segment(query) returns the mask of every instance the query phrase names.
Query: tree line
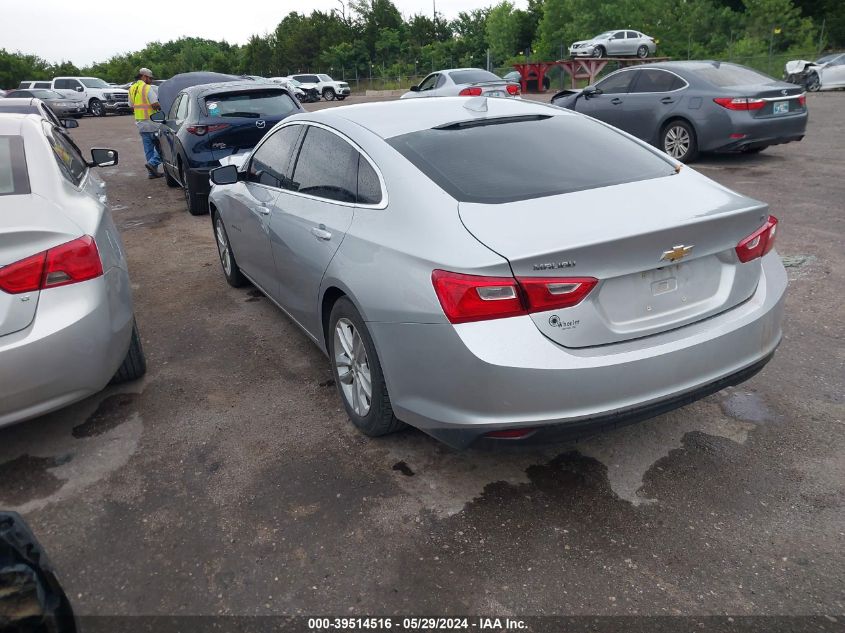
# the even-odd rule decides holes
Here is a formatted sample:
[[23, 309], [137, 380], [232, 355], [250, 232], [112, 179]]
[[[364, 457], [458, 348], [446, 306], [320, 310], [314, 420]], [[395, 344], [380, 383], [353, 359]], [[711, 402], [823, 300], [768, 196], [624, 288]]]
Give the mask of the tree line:
[[149, 44], [139, 51], [117, 55], [82, 69], [67, 61], [51, 64], [36, 55], [0, 50], [0, 87], [14, 87], [24, 79], [46, 79], [58, 75], [91, 75], [119, 83], [132, 80], [140, 66], [151, 67], [158, 77], [165, 78], [181, 72], [208, 70], [226, 73], [275, 76], [301, 72], [326, 72], [345, 79], [418, 75], [436, 68], [460, 66], [499, 67], [528, 59], [558, 59], [567, 55], [570, 42], [592, 36], [609, 28], [633, 28], [659, 39], [658, 55], [681, 59], [701, 58], [747, 60], [751, 62], [778, 54], [799, 53], [804, 56], [826, 49], [845, 46], [845, 5], [839, 0], [607, 0], [530, 0], [524, 10], [506, 0], [482, 9], [459, 13], [455, 19], [447, 20], [440, 14], [403, 16], [391, 0], [353, 0], [334, 11], [291, 12], [271, 32], [254, 35], [243, 45], [192, 37]]

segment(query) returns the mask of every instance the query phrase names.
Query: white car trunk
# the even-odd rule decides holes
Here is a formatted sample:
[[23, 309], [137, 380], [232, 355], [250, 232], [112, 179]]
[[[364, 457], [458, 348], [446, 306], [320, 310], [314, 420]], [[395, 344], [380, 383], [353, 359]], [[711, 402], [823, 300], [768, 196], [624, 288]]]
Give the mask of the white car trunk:
[[749, 207], [747, 199], [715, 186], [695, 173], [686, 170], [674, 176], [510, 203], [503, 205], [460, 203], [460, 215], [466, 227], [477, 239], [507, 259], [516, 277], [553, 278], [594, 277], [599, 283], [581, 303], [572, 307], [532, 314], [533, 321], [547, 337], [566, 347], [585, 347], [619, 342], [673, 329], [725, 311], [749, 298], [756, 288], [760, 273], [760, 259], [740, 264], [734, 250], [737, 243], [763, 225], [769, 211], [762, 202]]

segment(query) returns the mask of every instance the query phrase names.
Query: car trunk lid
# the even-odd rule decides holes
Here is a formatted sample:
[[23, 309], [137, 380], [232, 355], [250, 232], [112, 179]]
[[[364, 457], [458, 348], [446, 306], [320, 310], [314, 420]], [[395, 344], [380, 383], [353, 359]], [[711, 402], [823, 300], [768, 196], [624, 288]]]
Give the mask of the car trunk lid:
[[674, 177], [635, 182], [584, 191], [501, 204], [459, 203], [461, 221], [478, 240], [508, 260], [516, 278], [598, 278], [598, 284], [583, 301], [572, 307], [531, 314], [532, 320], [547, 337], [564, 346], [576, 348], [614, 343], [667, 331], [725, 311], [749, 298], [756, 288], [760, 273], [760, 259], [741, 265], [734, 250], [737, 244], [763, 224], [768, 215], [767, 207], [718, 186], [687, 169]]
[[[80, 236], [81, 231], [73, 222], [59, 213], [50, 203], [35, 194], [8, 197], [6, 202], [15, 201], [11, 204], [5, 205], [0, 214], [0, 274], [11, 265]], [[35, 317], [40, 291], [17, 293], [7, 292], [0, 287], [0, 337], [17, 332], [28, 327]]]

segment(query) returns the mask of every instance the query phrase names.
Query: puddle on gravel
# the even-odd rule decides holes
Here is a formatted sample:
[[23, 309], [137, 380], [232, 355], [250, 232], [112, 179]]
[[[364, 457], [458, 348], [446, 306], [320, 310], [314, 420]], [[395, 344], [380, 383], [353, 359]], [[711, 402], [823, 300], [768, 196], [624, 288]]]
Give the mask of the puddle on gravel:
[[0, 480], [3, 484], [0, 493], [0, 501], [4, 507], [13, 506], [18, 506], [33, 499], [45, 498], [57, 492], [66, 482], [48, 470], [57, 467], [70, 461], [71, 456], [67, 455], [60, 458], [54, 457], [40, 457], [24, 454], [12, 460], [0, 464]]
[[453, 451], [418, 432], [411, 431], [393, 436], [385, 458], [386, 467], [407, 475], [406, 469], [415, 475], [393, 478], [405, 493], [381, 503], [378, 510], [389, 520], [416, 515], [421, 511], [429, 511], [442, 518], [459, 513], [493, 483], [516, 485], [528, 483], [537, 468], [560, 470], [559, 464], [570, 464], [559, 475], [564, 478], [581, 476], [571, 471], [580, 464], [599, 464], [604, 487], [616, 498], [635, 506], [659, 502], [643, 492], [644, 478], [657, 462], [685, 444], [686, 438], [697, 437], [693, 445], [703, 450], [728, 444], [740, 452], [752, 429], [775, 418], [761, 397], [754, 393], [729, 389], [720, 394], [644, 422], [597, 434], [577, 442], [489, 451], [473, 450]]
[[728, 393], [721, 403], [722, 411], [727, 415], [733, 418], [757, 424], [762, 424], [773, 420], [773, 415], [762, 398], [758, 394], [751, 392], [735, 392]]
[[78, 439], [101, 435], [115, 428], [119, 425], [128, 420], [135, 411], [134, 405], [138, 394], [126, 393], [111, 396], [104, 399], [93, 413], [82, 424], [75, 426], [72, 430], [73, 437]]

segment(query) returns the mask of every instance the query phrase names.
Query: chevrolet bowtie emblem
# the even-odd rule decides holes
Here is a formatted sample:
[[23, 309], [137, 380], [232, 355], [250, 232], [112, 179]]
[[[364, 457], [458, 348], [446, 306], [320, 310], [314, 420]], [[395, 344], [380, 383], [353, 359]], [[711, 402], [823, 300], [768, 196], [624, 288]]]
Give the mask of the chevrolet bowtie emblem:
[[660, 259], [671, 262], [675, 262], [683, 258], [690, 253], [690, 252], [694, 247], [694, 245], [687, 246], [683, 245], [676, 245], [670, 250], [664, 251]]

